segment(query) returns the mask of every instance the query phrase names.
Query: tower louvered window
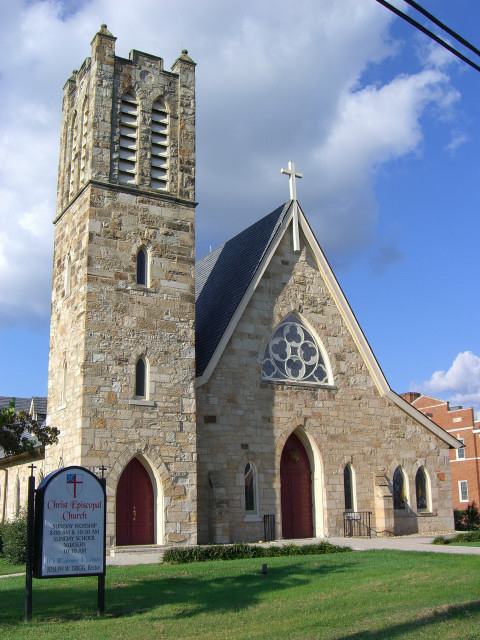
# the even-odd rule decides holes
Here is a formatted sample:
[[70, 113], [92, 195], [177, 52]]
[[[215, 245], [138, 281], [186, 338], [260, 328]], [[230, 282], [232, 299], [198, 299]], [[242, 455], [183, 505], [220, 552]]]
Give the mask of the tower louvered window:
[[152, 107], [151, 160], [151, 187], [155, 189], [167, 189], [168, 185], [168, 113], [165, 104], [163, 100], [157, 100]]
[[138, 126], [138, 104], [133, 94], [127, 93], [122, 98], [121, 104], [120, 125], [119, 156], [119, 181], [125, 183], [135, 184], [137, 172], [137, 148]]
[[72, 142], [71, 149], [70, 177], [69, 196], [71, 198], [73, 197], [75, 189], [76, 160], [77, 154], [77, 115], [75, 111], [72, 123], [72, 127], [71, 138]]
[[80, 183], [82, 186], [85, 182], [86, 174], [86, 160], [87, 140], [88, 118], [88, 101], [86, 97], [83, 105], [82, 124], [81, 149], [80, 172]]

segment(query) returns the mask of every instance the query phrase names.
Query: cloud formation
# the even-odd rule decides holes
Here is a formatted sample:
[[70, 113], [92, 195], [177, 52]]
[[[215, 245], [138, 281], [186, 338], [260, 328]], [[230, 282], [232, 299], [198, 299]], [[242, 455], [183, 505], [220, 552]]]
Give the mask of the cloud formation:
[[430, 379], [419, 385], [419, 390], [426, 394], [433, 395], [438, 394], [448, 398], [452, 404], [460, 404], [466, 407], [471, 406], [480, 411], [480, 358], [470, 351], [465, 351], [457, 355], [450, 368], [446, 371], [441, 370], [435, 371]]
[[[175, 3], [147, 0], [126, 3], [115, 0], [21, 0], [3, 5], [0, 25], [3, 53], [0, 63], [1, 118], [0, 158], [0, 327], [31, 323], [48, 316], [51, 280], [51, 264], [62, 85], [89, 53], [89, 42], [103, 21], [117, 38], [117, 55], [126, 57], [131, 47], [164, 56], [166, 69], [186, 46], [197, 66], [197, 234], [199, 257], [287, 199], [289, 189], [279, 169], [292, 159], [304, 175], [298, 197], [319, 239], [331, 256], [346, 260], [367, 251], [377, 256], [376, 269], [401, 258], [391, 238], [382, 238], [376, 229], [378, 210], [374, 192], [376, 172], [392, 160], [421, 152], [425, 114], [443, 117], [460, 96], [451, 86], [444, 55], [430, 50], [414, 73], [389, 77], [374, 84], [365, 79], [367, 71], [398, 54], [402, 46], [390, 37], [391, 14], [370, 0], [299, 0], [295, 3], [277, 0], [274, 12], [270, 2], [245, 3], [220, 0], [179, 0]], [[458, 131], [456, 146], [463, 139]]]

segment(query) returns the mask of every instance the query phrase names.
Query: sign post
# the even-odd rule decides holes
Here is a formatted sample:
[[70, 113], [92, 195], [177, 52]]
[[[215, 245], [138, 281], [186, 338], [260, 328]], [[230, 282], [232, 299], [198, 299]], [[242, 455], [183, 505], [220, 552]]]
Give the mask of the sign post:
[[105, 521], [106, 509], [106, 483], [104, 478], [99, 478], [85, 467], [73, 466], [52, 472], [41, 483], [36, 492], [35, 506], [34, 577], [39, 578], [86, 576], [98, 576], [98, 616], [104, 613], [104, 595], [106, 556]]

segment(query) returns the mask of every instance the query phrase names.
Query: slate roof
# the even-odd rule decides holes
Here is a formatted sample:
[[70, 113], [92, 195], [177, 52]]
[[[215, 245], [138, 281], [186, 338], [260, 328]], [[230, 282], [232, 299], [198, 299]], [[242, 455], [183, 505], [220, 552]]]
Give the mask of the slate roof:
[[246, 291], [288, 210], [290, 202], [287, 202], [234, 237], [218, 248], [208, 254], [196, 263], [196, 283], [195, 287], [196, 309], [196, 375], [201, 376], [205, 371], [230, 321]]

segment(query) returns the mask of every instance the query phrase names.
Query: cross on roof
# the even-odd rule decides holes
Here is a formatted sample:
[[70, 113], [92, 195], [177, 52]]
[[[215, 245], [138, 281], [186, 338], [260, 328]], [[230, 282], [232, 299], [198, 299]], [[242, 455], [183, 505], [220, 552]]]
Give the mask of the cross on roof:
[[295, 171], [295, 167], [294, 162], [290, 161], [288, 163], [288, 169], [281, 168], [281, 172], [289, 176], [290, 198], [293, 202], [293, 246], [295, 253], [300, 250], [298, 222], [298, 207], [296, 195], [296, 178], [302, 178], [303, 174]]

